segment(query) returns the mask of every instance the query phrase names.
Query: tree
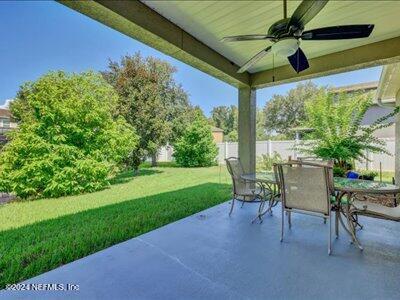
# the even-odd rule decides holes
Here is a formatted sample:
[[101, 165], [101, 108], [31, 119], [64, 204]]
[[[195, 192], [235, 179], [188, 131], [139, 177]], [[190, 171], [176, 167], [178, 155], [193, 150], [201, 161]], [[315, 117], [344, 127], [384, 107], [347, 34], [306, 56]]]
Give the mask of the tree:
[[384, 147], [384, 143], [373, 135], [375, 131], [392, 125], [387, 120], [398, 113], [399, 106], [391, 113], [377, 120], [371, 125], [367, 127], [361, 125], [363, 117], [372, 104], [372, 95], [369, 93], [351, 95], [344, 93], [336, 95], [322, 90], [306, 103], [305, 110], [307, 118], [303, 125], [313, 129], [309, 136], [310, 140], [302, 141], [297, 148], [301, 151], [325, 159], [330, 159], [334, 160], [336, 166], [342, 169], [346, 169], [354, 160], [363, 159], [368, 159], [365, 155], [365, 151], [388, 153]]
[[[211, 113], [211, 124], [215, 126], [224, 130], [224, 140], [230, 142], [238, 142], [238, 108], [234, 105], [230, 106], [220, 106], [214, 107]], [[265, 121], [265, 115], [263, 111], [257, 108], [256, 117], [256, 140], [264, 140], [269, 139], [264, 127]]]
[[216, 157], [218, 153], [218, 149], [213, 139], [210, 126], [205, 118], [199, 115], [194, 122], [188, 127], [184, 134], [174, 145], [174, 153], [173, 155], [178, 165], [185, 167], [203, 167], [210, 166], [216, 163]]
[[117, 169], [127, 155], [135, 146], [137, 138], [133, 130], [122, 117], [115, 117], [117, 99], [118, 97], [113, 88], [104, 81], [100, 74], [93, 73], [69, 74], [62, 72], [54, 72], [43, 76], [35, 82], [28, 82], [20, 88], [16, 98], [11, 105], [12, 114], [19, 122], [19, 128], [11, 133], [11, 140], [3, 149], [0, 155], [0, 190], [7, 192], [12, 192], [22, 198], [55, 197], [99, 190], [108, 184], [108, 179]]
[[266, 121], [264, 111], [258, 108], [257, 107], [256, 116], [256, 140], [258, 141], [262, 141], [266, 140], [270, 138], [267, 134], [264, 126]]
[[268, 134], [283, 134], [287, 136], [291, 135], [291, 128], [299, 126], [304, 122], [306, 117], [305, 112], [305, 102], [319, 92], [321, 89], [324, 90], [325, 88], [320, 88], [315, 84], [310, 81], [303, 83], [299, 83], [295, 88], [290, 90], [286, 95], [273, 95], [272, 99], [266, 103], [264, 108], [265, 120], [265, 128]]
[[238, 121], [238, 110], [236, 106], [234, 105], [230, 105], [232, 106], [220, 106], [214, 107], [211, 113], [211, 123], [215, 126], [223, 130], [224, 130], [224, 135], [227, 136], [233, 131], [237, 131]]
[[116, 62], [110, 61], [108, 70], [102, 73], [104, 77], [116, 90], [120, 97], [118, 105], [118, 111], [136, 130], [140, 137], [138, 148], [131, 154], [130, 164], [136, 171], [141, 161], [146, 157], [151, 156], [154, 166], [159, 149], [168, 142], [174, 142], [183, 132], [190, 121], [191, 108], [187, 95], [183, 90], [181, 86], [177, 84], [173, 78], [176, 69], [166, 62], [152, 57], [143, 58], [139, 52], [132, 56], [126, 56], [122, 58], [120, 63]]

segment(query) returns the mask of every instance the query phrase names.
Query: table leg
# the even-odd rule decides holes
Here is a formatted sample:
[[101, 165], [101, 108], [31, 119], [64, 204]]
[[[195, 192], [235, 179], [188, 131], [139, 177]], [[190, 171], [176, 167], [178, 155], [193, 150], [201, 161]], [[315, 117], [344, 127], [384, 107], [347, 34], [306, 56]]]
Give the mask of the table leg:
[[[260, 204], [259, 210], [257, 215], [252, 221], [253, 224], [258, 218], [260, 220], [260, 224], [262, 222], [262, 218], [265, 214], [269, 212], [272, 214], [272, 207], [274, 207], [275, 206], [277, 201], [273, 200], [275, 199], [277, 195], [276, 192], [276, 188], [274, 184], [273, 186], [266, 184], [262, 184], [263, 193], [263, 197], [262, 204]], [[266, 199], [267, 198], [265, 190], [269, 190], [269, 198], [268, 202], [269, 202], [268, 208], [264, 210]]]
[[335, 231], [336, 239], [340, 238], [339, 237], [339, 216], [340, 212], [338, 206], [335, 211]]
[[[347, 193], [348, 196], [348, 202], [346, 205], [346, 212], [344, 208], [343, 210], [343, 206], [341, 203], [341, 199], [346, 193], [343, 193], [339, 199], [338, 204], [339, 211], [338, 216], [340, 222], [342, 226], [345, 230], [350, 236], [353, 244], [354, 243], [360, 250], [364, 250], [362, 246], [358, 240], [355, 233], [355, 227], [350, 214], [349, 212], [350, 210], [350, 202], [353, 196], [352, 193]], [[347, 222], [347, 226], [345, 225], [343, 220], [341, 216], [342, 213], [346, 218]]]
[[262, 195], [260, 200], [260, 204], [258, 210], [258, 212], [256, 216], [252, 221], [251, 223], [254, 223], [258, 218], [261, 224], [262, 222], [263, 211], [265, 204], [265, 197], [266, 199], [265, 186], [262, 184], [260, 184], [261, 191], [261, 195]]

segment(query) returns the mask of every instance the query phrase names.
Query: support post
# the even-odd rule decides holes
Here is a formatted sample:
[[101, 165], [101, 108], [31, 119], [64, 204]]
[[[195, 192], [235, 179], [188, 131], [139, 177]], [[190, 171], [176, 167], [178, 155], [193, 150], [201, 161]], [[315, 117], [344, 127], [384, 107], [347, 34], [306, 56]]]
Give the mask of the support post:
[[[396, 185], [400, 185], [400, 114], [396, 114], [395, 119], [395, 181]], [[400, 106], [400, 89], [397, 93], [396, 98], [396, 106]]]
[[245, 173], [254, 173], [256, 165], [256, 90], [249, 87], [243, 88], [238, 88], [238, 105], [239, 109], [238, 126], [238, 137], [239, 141], [238, 145], [239, 149], [239, 157], [243, 165]]

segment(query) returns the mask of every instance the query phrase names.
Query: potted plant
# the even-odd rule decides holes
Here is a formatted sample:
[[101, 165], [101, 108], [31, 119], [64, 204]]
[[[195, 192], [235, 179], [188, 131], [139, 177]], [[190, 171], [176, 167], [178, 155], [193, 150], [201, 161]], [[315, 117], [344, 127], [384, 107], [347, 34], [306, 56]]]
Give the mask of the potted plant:
[[367, 171], [363, 171], [359, 172], [362, 174], [360, 174], [359, 179], [368, 180], [369, 180], [373, 181], [375, 177], [379, 176], [378, 175], [378, 172], [369, 170], [365, 170]]

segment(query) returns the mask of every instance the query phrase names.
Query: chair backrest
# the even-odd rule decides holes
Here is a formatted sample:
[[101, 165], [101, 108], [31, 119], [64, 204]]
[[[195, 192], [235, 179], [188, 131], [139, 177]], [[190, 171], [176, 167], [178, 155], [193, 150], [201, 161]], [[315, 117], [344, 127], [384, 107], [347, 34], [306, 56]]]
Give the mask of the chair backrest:
[[328, 167], [328, 173], [329, 177], [328, 180], [330, 191], [333, 192], [334, 190], [333, 180], [334, 176], [333, 171], [334, 161], [332, 160], [326, 160], [314, 157], [298, 157], [297, 160], [304, 166], [308, 166], [306, 165], [311, 164], [314, 166]]
[[297, 157], [297, 160], [304, 163], [310, 163], [324, 165], [333, 167], [333, 161], [331, 160], [326, 160], [315, 157]]
[[244, 174], [244, 170], [239, 158], [235, 157], [230, 157], [226, 159], [225, 159], [228, 171], [230, 173], [232, 180], [233, 186], [233, 190], [235, 194], [238, 194], [240, 190], [244, 189], [246, 187], [246, 183], [244, 181], [240, 176]]
[[330, 183], [331, 177], [329, 174], [331, 167], [325, 165], [314, 163], [309, 163], [297, 161], [291, 161], [287, 163], [277, 164], [275, 166], [278, 176], [278, 180], [281, 190], [283, 204], [286, 208], [295, 209], [328, 215], [330, 211]]

